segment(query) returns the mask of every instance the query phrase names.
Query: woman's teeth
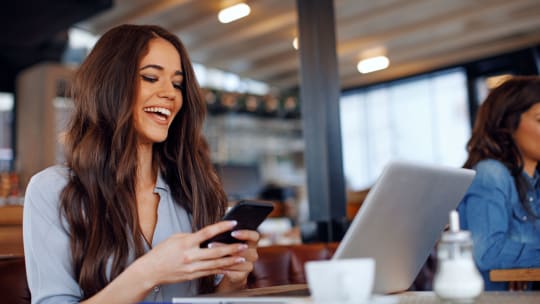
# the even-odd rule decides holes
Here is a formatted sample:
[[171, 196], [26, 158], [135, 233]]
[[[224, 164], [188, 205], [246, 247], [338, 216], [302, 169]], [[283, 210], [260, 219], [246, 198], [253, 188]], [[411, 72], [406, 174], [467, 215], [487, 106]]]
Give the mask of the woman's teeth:
[[160, 107], [148, 107], [143, 109], [146, 112], [158, 113], [167, 117], [168, 117], [171, 115], [171, 111], [169, 109]]

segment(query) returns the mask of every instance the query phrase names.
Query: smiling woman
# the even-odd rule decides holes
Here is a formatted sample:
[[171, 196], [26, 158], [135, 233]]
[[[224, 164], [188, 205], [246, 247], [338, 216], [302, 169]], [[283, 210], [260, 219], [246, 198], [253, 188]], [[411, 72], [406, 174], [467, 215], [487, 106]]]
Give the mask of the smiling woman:
[[168, 302], [175, 296], [189, 296], [199, 293], [236, 290], [244, 287], [257, 256], [256, 247], [259, 236], [256, 231], [238, 230], [234, 236], [246, 243], [200, 248], [200, 244], [215, 235], [232, 229], [236, 223], [232, 221], [216, 223], [225, 211], [226, 196], [210, 161], [206, 142], [201, 133], [206, 109], [187, 52], [177, 37], [157, 26], [122, 25], [105, 33], [76, 73], [72, 93], [75, 108], [65, 138], [66, 164], [49, 168], [33, 176], [26, 190], [24, 214], [24, 244], [28, 280], [33, 303], [79, 302], [90, 303], [130, 303], [142, 301]]
[[181, 67], [181, 61], [177, 51], [171, 43], [164, 39], [157, 38], [150, 41], [148, 47], [148, 53], [141, 59], [139, 71], [140, 75], [134, 110], [134, 126], [138, 133], [140, 142], [144, 142], [150, 145], [155, 142], [161, 142], [166, 139], [169, 127], [182, 105], [183, 76], [184, 74]]

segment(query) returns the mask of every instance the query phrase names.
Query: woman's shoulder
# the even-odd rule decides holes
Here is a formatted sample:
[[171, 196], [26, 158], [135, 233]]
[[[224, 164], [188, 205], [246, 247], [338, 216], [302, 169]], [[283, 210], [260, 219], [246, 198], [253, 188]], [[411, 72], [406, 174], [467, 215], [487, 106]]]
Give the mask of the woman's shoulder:
[[23, 217], [25, 225], [41, 225], [37, 223], [40, 221], [33, 223], [27, 219], [32, 218], [34, 214], [39, 214], [39, 218], [45, 220], [45, 225], [54, 224], [58, 222], [58, 210], [60, 202], [60, 195], [67, 182], [69, 171], [65, 166], [52, 166], [37, 173], [31, 178], [26, 188], [24, 197], [24, 215]]
[[488, 180], [489, 182], [502, 183], [514, 181], [513, 180], [510, 170], [501, 162], [497, 160], [493, 159], [486, 159], [477, 163], [474, 167], [476, 174], [476, 179]]
[[69, 170], [66, 166], [62, 165], [55, 165], [47, 168], [39, 172], [32, 176], [31, 180], [43, 183], [44, 182], [55, 181], [57, 182], [61, 180], [67, 181], [69, 174]]
[[67, 167], [62, 165], [56, 165], [47, 168], [33, 175], [28, 184], [27, 188], [27, 192], [32, 192], [37, 190], [41, 192], [58, 192], [65, 187], [67, 183], [69, 175], [69, 171]]
[[500, 161], [493, 159], [484, 159], [477, 163], [473, 168], [477, 171], [485, 171], [504, 174], [504, 173], [509, 174], [510, 174], [510, 170]]

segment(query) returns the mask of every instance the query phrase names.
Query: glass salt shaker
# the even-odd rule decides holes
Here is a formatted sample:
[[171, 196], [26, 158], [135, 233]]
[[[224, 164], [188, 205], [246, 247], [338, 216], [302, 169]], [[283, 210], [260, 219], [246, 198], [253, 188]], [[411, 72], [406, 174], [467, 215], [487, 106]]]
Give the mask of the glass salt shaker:
[[480, 295], [484, 287], [483, 279], [478, 270], [474, 262], [472, 250], [473, 244], [470, 232], [459, 229], [459, 216], [456, 210], [450, 212], [450, 230], [443, 233], [437, 248], [437, 255], [438, 261], [434, 281], [434, 290], [437, 296], [445, 302], [462, 303], [472, 303], [476, 297]]

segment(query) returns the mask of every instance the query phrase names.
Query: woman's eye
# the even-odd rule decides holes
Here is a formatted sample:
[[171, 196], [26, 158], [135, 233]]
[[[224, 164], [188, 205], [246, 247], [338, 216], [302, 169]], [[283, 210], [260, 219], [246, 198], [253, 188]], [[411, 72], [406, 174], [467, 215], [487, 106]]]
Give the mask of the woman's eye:
[[142, 79], [145, 81], [153, 83], [157, 81], [158, 79], [154, 77], [143, 75], [141, 75]]
[[176, 89], [181, 90], [185, 89], [184, 88], [184, 87], [183, 83], [173, 83], [173, 85]]

